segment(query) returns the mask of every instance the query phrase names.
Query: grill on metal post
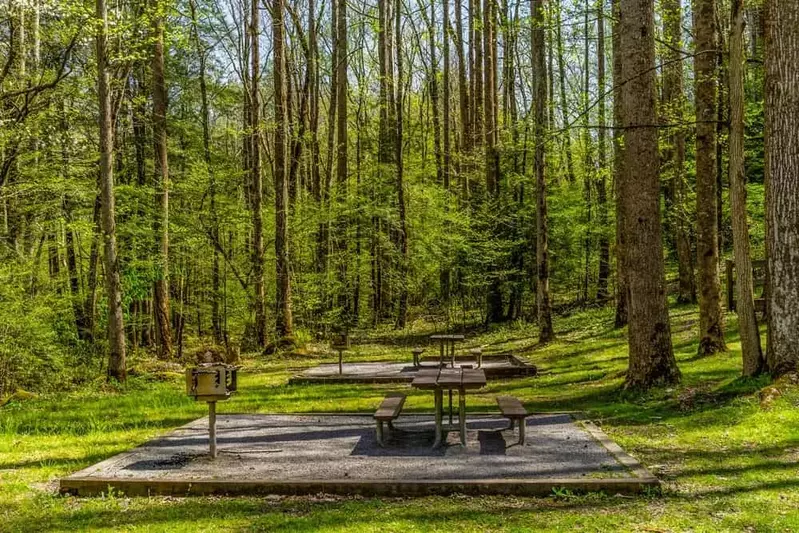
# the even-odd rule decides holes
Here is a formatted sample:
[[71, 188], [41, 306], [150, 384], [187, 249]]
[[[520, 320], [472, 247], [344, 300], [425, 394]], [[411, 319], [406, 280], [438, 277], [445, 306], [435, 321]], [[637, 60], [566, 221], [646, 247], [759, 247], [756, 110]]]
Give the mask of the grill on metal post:
[[217, 455], [216, 442], [216, 402], [229, 399], [232, 393], [237, 392], [237, 372], [239, 367], [220, 363], [206, 363], [194, 368], [187, 368], [186, 373], [186, 380], [187, 394], [197, 401], [206, 401], [209, 409], [209, 440], [210, 456], [215, 459]]

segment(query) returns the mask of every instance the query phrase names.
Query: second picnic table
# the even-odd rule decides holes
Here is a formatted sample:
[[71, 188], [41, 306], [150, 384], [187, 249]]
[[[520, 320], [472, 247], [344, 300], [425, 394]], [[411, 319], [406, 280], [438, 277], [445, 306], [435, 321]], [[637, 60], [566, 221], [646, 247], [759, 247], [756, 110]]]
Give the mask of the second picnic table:
[[465, 340], [465, 336], [456, 334], [436, 334], [430, 336], [430, 339], [434, 341], [439, 341], [440, 345], [440, 364], [443, 365], [445, 361], [445, 357], [450, 357], [450, 366], [455, 367], [455, 344], [456, 342]]
[[[433, 447], [437, 448], [443, 443], [445, 432], [459, 430], [461, 445], [466, 446], [466, 430], [465, 407], [466, 391], [480, 389], [486, 385], [486, 377], [483, 369], [456, 368], [454, 369], [444, 369], [420, 370], [412, 382], [412, 386], [421, 390], [433, 390], [435, 407], [435, 441]], [[452, 424], [452, 411], [451, 394], [456, 389], [459, 394], [459, 422], [457, 430]], [[450, 392], [450, 406], [449, 425], [445, 427], [443, 423], [443, 393], [446, 390]]]

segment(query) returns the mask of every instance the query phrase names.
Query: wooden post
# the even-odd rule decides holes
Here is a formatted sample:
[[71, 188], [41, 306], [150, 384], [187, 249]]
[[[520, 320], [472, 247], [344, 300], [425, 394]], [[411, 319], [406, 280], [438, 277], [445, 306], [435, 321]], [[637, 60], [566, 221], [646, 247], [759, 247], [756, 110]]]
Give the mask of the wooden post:
[[216, 436], [216, 402], [212, 401], [208, 402], [209, 412], [209, 439], [210, 455], [213, 460], [217, 457]]
[[339, 354], [339, 360], [338, 364], [339, 368], [339, 374], [342, 375], [343, 373], [343, 350], [340, 349], [338, 350]]

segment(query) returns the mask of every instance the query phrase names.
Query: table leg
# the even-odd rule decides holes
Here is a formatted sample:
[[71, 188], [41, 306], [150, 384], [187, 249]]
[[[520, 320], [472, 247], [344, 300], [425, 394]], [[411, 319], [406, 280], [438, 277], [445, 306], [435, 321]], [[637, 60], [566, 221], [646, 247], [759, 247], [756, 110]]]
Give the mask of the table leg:
[[439, 367], [443, 366], [445, 355], [445, 341], [442, 339], [440, 342], [440, 356]]
[[441, 389], [435, 389], [434, 393], [435, 415], [435, 440], [432, 448], [438, 448], [442, 443], [442, 424], [443, 412], [442, 414], [443, 395]]
[[455, 343], [453, 340], [450, 344], [450, 352], [451, 366], [454, 370], [455, 366], [455, 350], [454, 345], [455, 347]]
[[451, 388], [449, 391], [449, 424], [452, 425], [453, 423], [453, 391]]
[[466, 445], [466, 425], [465, 402], [466, 397], [465, 390], [461, 389], [459, 392], [459, 419], [460, 433], [461, 445], [465, 447]]

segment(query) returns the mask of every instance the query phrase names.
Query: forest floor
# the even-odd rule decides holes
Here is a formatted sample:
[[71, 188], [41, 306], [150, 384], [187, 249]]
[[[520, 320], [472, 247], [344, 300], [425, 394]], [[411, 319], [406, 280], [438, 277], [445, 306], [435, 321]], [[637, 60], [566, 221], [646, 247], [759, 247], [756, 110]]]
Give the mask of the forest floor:
[[[607, 494], [576, 495], [560, 490], [545, 498], [459, 496], [395, 499], [328, 497], [130, 498], [112, 493], [99, 499], [58, 496], [56, 480], [204, 415], [205, 407], [186, 398], [180, 373], [160, 371], [150, 360], [130, 358], [136, 373], [122, 389], [98, 383], [87, 386], [88, 390], [11, 402], [0, 409], [0, 531], [106, 530], [145, 531], [471, 531], [583, 530], [597, 531], [797, 531], [799, 523], [799, 386], [787, 379], [772, 388], [768, 379], [740, 380], [740, 354], [734, 315], [728, 315], [728, 353], [706, 358], [696, 358], [696, 308], [682, 307], [671, 310], [675, 349], [683, 377], [682, 385], [639, 395], [621, 390], [626, 362], [626, 344], [622, 332], [612, 330], [612, 309], [581, 312], [555, 320], [558, 340], [546, 346], [537, 346], [535, 325], [510, 325], [471, 336], [465, 347], [481, 345], [487, 353], [509, 351], [526, 358], [540, 367], [538, 377], [490, 382], [485, 393], [470, 399], [469, 408], [479, 412], [495, 408], [493, 398], [498, 392], [519, 396], [531, 411], [583, 411], [613, 439], [664, 481], [663, 492], [630, 497]], [[314, 352], [305, 357], [246, 357], [239, 395], [218, 407], [222, 413], [331, 412], [371, 412], [391, 385], [287, 385], [288, 378], [300, 370], [336, 358]], [[380, 331], [360, 340], [349, 360], [409, 360], [409, 347], [423, 343], [433, 325], [416, 323], [408, 332]], [[409, 390], [406, 410], [429, 411], [429, 393]]]

